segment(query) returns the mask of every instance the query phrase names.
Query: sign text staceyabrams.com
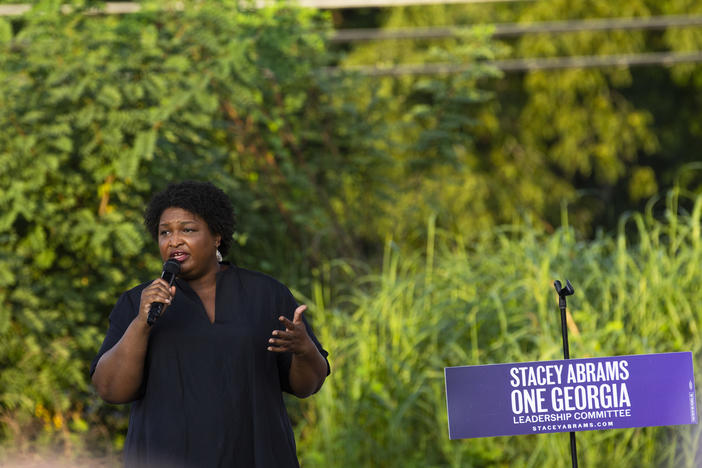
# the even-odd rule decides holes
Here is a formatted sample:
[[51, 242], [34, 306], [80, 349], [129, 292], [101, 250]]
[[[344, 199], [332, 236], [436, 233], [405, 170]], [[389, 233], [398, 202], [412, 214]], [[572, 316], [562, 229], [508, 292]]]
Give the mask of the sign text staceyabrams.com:
[[475, 366], [445, 368], [450, 439], [550, 432], [558, 432], [697, 423], [696, 404], [691, 352], [658, 354]]

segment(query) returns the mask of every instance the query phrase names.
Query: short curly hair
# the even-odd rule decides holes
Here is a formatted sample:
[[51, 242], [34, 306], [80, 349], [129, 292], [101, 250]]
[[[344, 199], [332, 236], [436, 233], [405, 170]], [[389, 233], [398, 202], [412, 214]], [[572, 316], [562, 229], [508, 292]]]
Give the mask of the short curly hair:
[[154, 239], [158, 241], [158, 231], [161, 215], [167, 208], [178, 207], [200, 216], [207, 224], [211, 232], [221, 236], [219, 251], [223, 256], [227, 254], [231, 246], [236, 223], [233, 207], [229, 198], [222, 190], [209, 182], [191, 181], [185, 181], [169, 184], [164, 190], [154, 195], [149, 202], [144, 213], [144, 223], [148, 231]]

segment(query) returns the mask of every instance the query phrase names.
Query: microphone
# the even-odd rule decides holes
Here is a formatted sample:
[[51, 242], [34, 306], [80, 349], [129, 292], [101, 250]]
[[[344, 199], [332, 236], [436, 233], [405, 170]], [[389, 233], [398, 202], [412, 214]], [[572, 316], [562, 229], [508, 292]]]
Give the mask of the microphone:
[[[179, 273], [181, 267], [180, 262], [174, 259], [169, 259], [164, 263], [161, 278], [165, 280], [168, 284], [169, 288], [173, 285], [177, 274]], [[162, 312], [164, 304], [160, 302], [153, 302], [150, 307], [147, 319], [148, 326], [151, 326], [160, 316]]]

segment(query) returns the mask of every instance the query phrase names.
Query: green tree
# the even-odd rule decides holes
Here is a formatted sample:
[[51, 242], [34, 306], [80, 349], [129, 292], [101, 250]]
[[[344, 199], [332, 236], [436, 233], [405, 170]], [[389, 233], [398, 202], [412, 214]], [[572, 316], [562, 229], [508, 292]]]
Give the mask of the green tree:
[[[578, 68], [506, 73], [495, 79], [480, 81], [482, 89], [493, 92], [493, 98], [462, 113], [475, 121], [471, 129], [441, 127], [438, 118], [433, 123], [435, 130], [449, 131], [440, 140], [458, 142], [463, 154], [449, 162], [438, 162], [450, 176], [439, 180], [440, 190], [432, 190], [431, 184], [406, 184], [401, 192], [420, 206], [439, 214], [438, 224], [458, 232], [481, 229], [497, 222], [519, 222], [528, 217], [553, 226], [559, 223], [561, 203], [569, 203], [571, 223], [584, 233], [591, 233], [599, 226], [614, 227], [619, 215], [628, 209], [639, 209], [653, 195], [680, 182], [680, 172], [698, 157], [690, 149], [700, 144], [700, 133], [696, 121], [700, 65], [684, 64], [675, 66]], [[657, 1], [635, 0], [615, 3], [597, 0], [591, 1], [524, 2], [507, 4], [451, 5], [396, 8], [381, 16], [382, 27], [469, 26], [487, 23], [580, 20], [615, 17], [693, 14], [701, 7], [692, 1]], [[702, 45], [699, 28], [671, 27], [664, 31], [628, 30], [535, 34], [493, 41], [484, 58], [508, 59], [606, 55], [666, 51], [695, 51]], [[455, 39], [378, 41], [354, 46], [344, 59], [343, 66], [352, 67], [364, 64], [428, 64], [439, 60], [461, 66], [467, 60], [456, 52], [462, 43], [460, 35]], [[428, 79], [407, 76], [384, 79], [383, 92], [398, 108], [412, 85]], [[420, 219], [399, 215], [392, 224], [407, 231], [416, 230]], [[699, 172], [689, 171], [681, 179], [694, 191], [699, 185]], [[431, 152], [420, 150], [417, 156], [427, 162], [436, 161]], [[403, 111], [388, 114], [388, 120], [402, 122]], [[404, 127], [395, 125], [394, 139], [402, 140]], [[440, 102], [430, 111], [439, 116], [444, 112]], [[466, 94], [457, 93], [455, 98], [469, 98], [475, 87]]]
[[0, 368], [0, 405], [3, 423], [1, 438], [22, 446], [54, 440], [69, 450], [81, 446], [81, 439], [105, 439], [105, 424], [124, 429], [124, 413], [98, 403], [89, 385], [87, 370], [107, 323], [107, 316], [119, 292], [155, 276], [161, 268], [156, 249], [141, 226], [142, 211], [150, 195], [172, 181], [189, 178], [209, 180], [222, 187], [232, 198], [240, 221], [233, 258], [243, 265], [269, 272], [303, 287], [310, 268], [326, 255], [355, 249], [353, 224], [359, 224], [363, 211], [345, 214], [348, 197], [368, 197], [370, 174], [381, 161], [363, 135], [367, 128], [358, 110], [339, 106], [335, 80], [317, 72], [326, 60], [324, 33], [329, 21], [320, 13], [280, 5], [262, 9], [245, 9], [232, 1], [186, 2], [183, 9], [147, 2], [138, 14], [118, 16], [83, 14], [87, 5], [77, 1], [72, 12], [60, 14], [58, 2], [40, 2], [24, 16], [0, 22], [0, 205]]

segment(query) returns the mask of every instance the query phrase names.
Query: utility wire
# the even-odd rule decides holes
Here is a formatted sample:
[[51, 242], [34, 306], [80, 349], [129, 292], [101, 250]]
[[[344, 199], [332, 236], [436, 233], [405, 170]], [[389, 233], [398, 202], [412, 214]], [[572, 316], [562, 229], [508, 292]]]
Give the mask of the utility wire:
[[[364, 8], [371, 7], [393, 7], [415, 5], [446, 4], [463, 4], [532, 2], [537, 0], [300, 0], [291, 2], [292, 5], [309, 8], [330, 9]], [[141, 11], [141, 4], [134, 2], [106, 2], [103, 10], [97, 9], [92, 10], [91, 13], [118, 14], [127, 14]], [[0, 6], [0, 16], [19, 16], [31, 10], [32, 4], [6, 4]], [[274, 0], [254, 0], [254, 5], [259, 8], [274, 4]], [[183, 4], [176, 4], [168, 7], [177, 10], [183, 10]], [[63, 5], [62, 11], [67, 12], [71, 10], [70, 5]]]
[[[455, 4], [503, 3], [533, 2], [537, 0], [298, 0], [297, 5], [305, 7], [324, 9], [344, 9], [378, 7], [394, 7], [418, 5]], [[267, 4], [265, 0], [258, 0], [257, 3], [260, 6]]]
[[[613, 18], [527, 23], [510, 23], [494, 24], [493, 37], [506, 37], [540, 33], [560, 33], [588, 31], [665, 29], [671, 27], [693, 27], [702, 25], [702, 15], [671, 15], [667, 16], [628, 18]], [[682, 52], [667, 52], [598, 56], [587, 56], [511, 59], [480, 62], [506, 72], [519, 72], [535, 70], [546, 70], [616, 66], [670, 65], [681, 63], [702, 63], [702, 51]], [[367, 29], [336, 30], [329, 39], [336, 42], [394, 39], [428, 39], [452, 37], [463, 34], [474, 26], [452, 27], [406, 28], [385, 30]], [[386, 76], [421, 75], [463, 72], [476, 64], [429, 63], [414, 65], [409, 64], [387, 67], [367, 66], [345, 67], [328, 67], [324, 71], [335, 74], [353, 72], [368, 76]], [[374, 1], [376, 6], [395, 6], [403, 2], [416, 2], [413, 4], [446, 3], [479, 3], [532, 1], [536, 0], [300, 0], [299, 5], [320, 8], [348, 8], [354, 2]], [[106, 2], [104, 10], [95, 10], [91, 13], [124, 14], [139, 12], [141, 8], [140, 4], [132, 2]], [[30, 11], [31, 5], [26, 4], [0, 5], [0, 16], [20, 15]], [[264, 5], [266, 0], [256, 0], [259, 6]], [[173, 8], [182, 10], [183, 6], [176, 4]], [[68, 7], [64, 6], [64, 11], [69, 11]]]
[[589, 31], [631, 30], [658, 30], [673, 27], [687, 27], [702, 26], [702, 15], [670, 15], [666, 16], [627, 18], [613, 18], [525, 23], [501, 23], [490, 25], [475, 25], [444, 27], [423, 27], [384, 29], [364, 29], [366, 28], [340, 30], [333, 32], [329, 39], [334, 42], [346, 42], [380, 40], [397, 39], [437, 39], [455, 37], [470, 31], [476, 26], [493, 28], [492, 37], [510, 37], [538, 33], [563, 33]]
[[[627, 30], [634, 29], [664, 29], [670, 27], [689, 27], [702, 25], [702, 15], [670, 15], [653, 17], [613, 18], [526, 23], [500, 23], [486, 26], [494, 26], [493, 37], [507, 37], [535, 33], [557, 33], [587, 31]], [[476, 25], [466, 26], [398, 28], [385, 30], [360, 28], [356, 29], [339, 30], [332, 33], [329, 39], [335, 42], [343, 42], [396, 39], [435, 39], [457, 36], [471, 29]], [[520, 2], [536, 0], [299, 0], [297, 5], [318, 8], [351, 8], [364, 6], [398, 6], [402, 4], [489, 3], [502, 2]], [[103, 10], [94, 9], [91, 13], [118, 14], [126, 14], [139, 12], [142, 5], [132, 2], [106, 2]], [[0, 6], [0, 16], [10, 16], [21, 15], [31, 10], [31, 4], [7, 4]], [[183, 5], [174, 4], [171, 8], [182, 11]], [[266, 0], [256, 0], [257, 6], [266, 5]], [[63, 11], [70, 12], [70, 7], [64, 4]]]
[[492, 61], [483, 61], [467, 64], [436, 63], [422, 64], [406, 64], [387, 67], [367, 66], [328, 67], [323, 70], [331, 74], [358, 74], [371, 77], [392, 77], [412, 75], [423, 75], [452, 74], [464, 72], [476, 66], [489, 66], [494, 67], [506, 73], [542, 70], [551, 70], [581, 68], [636, 66], [657, 65], [669, 66], [684, 63], [702, 63], [702, 50], [682, 53], [666, 52], [631, 54], [595, 56], [584, 56], [498, 60]]

